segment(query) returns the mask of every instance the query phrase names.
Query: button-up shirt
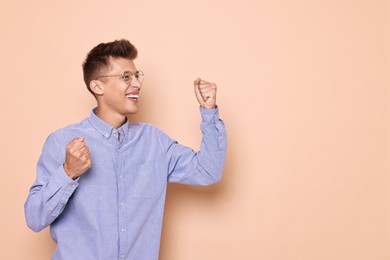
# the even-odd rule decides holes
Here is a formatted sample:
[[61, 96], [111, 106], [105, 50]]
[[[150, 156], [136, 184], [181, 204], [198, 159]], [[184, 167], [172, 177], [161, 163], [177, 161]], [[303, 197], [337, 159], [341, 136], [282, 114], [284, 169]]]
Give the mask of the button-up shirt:
[[[180, 144], [152, 125], [144, 123], [133, 123], [127, 122], [118, 129], [113, 128], [95, 115], [96, 109], [92, 111], [90, 117], [76, 124], [71, 125], [54, 132], [47, 138], [37, 165], [37, 175], [25, 204], [25, 213], [28, 226], [37, 232], [50, 225], [50, 233], [57, 246], [52, 259], [79, 260], [97, 260], [130, 259], [141, 260], [158, 259], [164, 206], [166, 196], [167, 182], [197, 185], [209, 185], [221, 179], [227, 146], [226, 133], [223, 121], [219, 118], [218, 109], [208, 109], [200, 108], [202, 119], [201, 127], [202, 135], [201, 147], [198, 152]], [[63, 166], [66, 155], [66, 146], [73, 138], [84, 136], [92, 158], [92, 167], [74, 181], [66, 175]]]

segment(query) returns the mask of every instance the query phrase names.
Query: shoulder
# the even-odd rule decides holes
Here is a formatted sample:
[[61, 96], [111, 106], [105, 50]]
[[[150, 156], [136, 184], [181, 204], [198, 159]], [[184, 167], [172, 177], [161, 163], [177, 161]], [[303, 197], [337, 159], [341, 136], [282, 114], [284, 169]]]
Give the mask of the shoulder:
[[90, 127], [90, 125], [87, 118], [77, 123], [73, 123], [61, 128], [56, 130], [49, 134], [47, 138], [46, 142], [56, 142], [57, 144], [66, 143], [66, 144], [72, 139], [78, 137], [78, 135], [82, 134], [87, 131]]
[[138, 122], [134, 123], [130, 123], [129, 126], [129, 132], [134, 136], [140, 136], [150, 138], [167, 139], [171, 139], [165, 132], [153, 124], [141, 122]]
[[130, 139], [135, 140], [137, 140], [153, 147], [157, 145], [161, 147], [163, 151], [166, 151], [171, 145], [171, 144], [176, 142], [175, 140], [171, 138], [163, 131], [159, 128], [154, 125], [147, 123], [131, 123], [129, 129], [130, 129], [129, 134]]

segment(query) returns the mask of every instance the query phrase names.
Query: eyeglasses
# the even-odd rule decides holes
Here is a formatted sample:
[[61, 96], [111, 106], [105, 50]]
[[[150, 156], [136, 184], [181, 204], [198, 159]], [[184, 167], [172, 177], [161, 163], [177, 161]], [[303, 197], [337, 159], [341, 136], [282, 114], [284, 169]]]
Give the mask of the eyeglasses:
[[98, 79], [104, 77], [109, 77], [120, 76], [121, 80], [122, 78], [126, 84], [130, 84], [132, 81], [133, 77], [135, 77], [141, 84], [143, 81], [144, 77], [144, 73], [141, 71], [137, 71], [133, 73], [130, 71], [126, 71], [121, 75], [107, 75], [99, 76], [95, 79]]

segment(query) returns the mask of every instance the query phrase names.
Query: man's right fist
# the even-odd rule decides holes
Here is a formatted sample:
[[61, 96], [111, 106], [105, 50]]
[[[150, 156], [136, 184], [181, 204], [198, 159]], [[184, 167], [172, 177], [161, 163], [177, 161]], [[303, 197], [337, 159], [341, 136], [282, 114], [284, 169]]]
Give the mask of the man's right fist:
[[91, 167], [92, 163], [91, 157], [87, 146], [85, 142], [84, 137], [79, 137], [72, 140], [71, 142], [67, 144], [66, 149], [66, 157], [64, 165], [64, 169], [67, 174], [70, 178], [75, 179], [87, 171]]

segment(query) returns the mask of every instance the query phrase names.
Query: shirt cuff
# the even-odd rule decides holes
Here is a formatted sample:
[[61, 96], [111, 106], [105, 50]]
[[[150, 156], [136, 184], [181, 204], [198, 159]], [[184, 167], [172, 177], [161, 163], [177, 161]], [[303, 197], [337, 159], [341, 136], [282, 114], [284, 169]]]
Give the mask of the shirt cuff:
[[214, 109], [209, 109], [201, 107], [200, 108], [201, 115], [203, 123], [217, 123], [219, 120], [219, 109], [217, 105]]
[[64, 170], [62, 164], [52, 176], [47, 188], [50, 194], [54, 194], [59, 190], [63, 188], [68, 194], [72, 194], [74, 190], [78, 187], [79, 183], [78, 182], [73, 180], [68, 176]]

